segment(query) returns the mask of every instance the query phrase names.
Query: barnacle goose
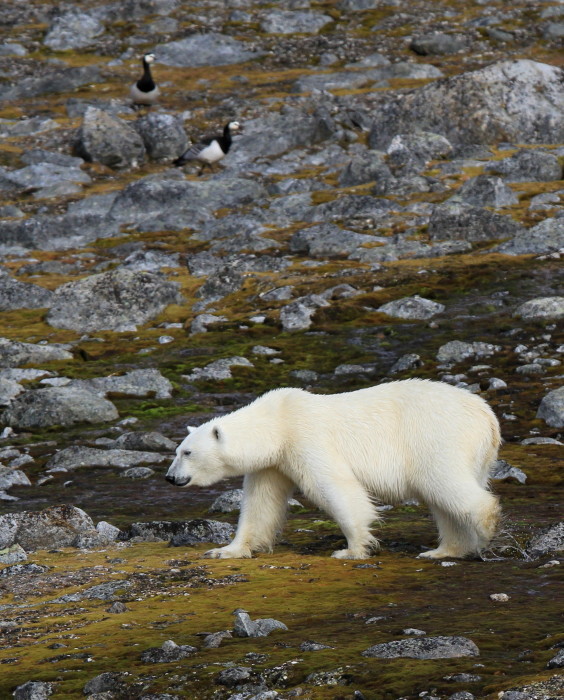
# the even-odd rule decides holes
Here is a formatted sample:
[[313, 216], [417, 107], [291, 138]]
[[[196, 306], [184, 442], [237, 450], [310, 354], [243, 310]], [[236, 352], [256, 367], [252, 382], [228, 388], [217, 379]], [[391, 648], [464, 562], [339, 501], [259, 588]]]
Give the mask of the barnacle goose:
[[143, 68], [143, 76], [130, 88], [130, 95], [132, 100], [135, 105], [140, 105], [151, 106], [157, 101], [160, 95], [160, 89], [155, 83], [151, 75], [150, 64], [155, 61], [155, 54], [148, 53], [143, 56], [142, 62]]
[[173, 162], [175, 166], [180, 167], [192, 160], [199, 160], [202, 164], [199, 175], [201, 175], [206, 165], [213, 171], [213, 164], [219, 161], [229, 152], [232, 142], [232, 135], [242, 130], [241, 125], [236, 121], [231, 121], [226, 124], [221, 135], [216, 135], [202, 138], [199, 142], [193, 145], [188, 149], [178, 158]]

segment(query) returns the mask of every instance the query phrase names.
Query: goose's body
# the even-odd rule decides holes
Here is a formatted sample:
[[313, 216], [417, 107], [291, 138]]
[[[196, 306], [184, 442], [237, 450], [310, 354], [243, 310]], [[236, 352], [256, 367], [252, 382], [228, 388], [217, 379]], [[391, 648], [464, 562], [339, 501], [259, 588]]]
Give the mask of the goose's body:
[[155, 55], [150, 53], [144, 55], [142, 60], [143, 70], [143, 75], [135, 84], [131, 86], [130, 95], [132, 100], [135, 105], [153, 106], [160, 96], [160, 90], [154, 81], [151, 73], [150, 64], [155, 61]]
[[197, 160], [202, 163], [201, 174], [206, 165], [213, 171], [213, 164], [219, 161], [229, 152], [232, 142], [232, 135], [242, 129], [238, 122], [234, 121], [226, 124], [222, 134], [205, 137], [185, 151], [181, 156], [174, 161], [174, 166], [181, 167], [190, 161]]

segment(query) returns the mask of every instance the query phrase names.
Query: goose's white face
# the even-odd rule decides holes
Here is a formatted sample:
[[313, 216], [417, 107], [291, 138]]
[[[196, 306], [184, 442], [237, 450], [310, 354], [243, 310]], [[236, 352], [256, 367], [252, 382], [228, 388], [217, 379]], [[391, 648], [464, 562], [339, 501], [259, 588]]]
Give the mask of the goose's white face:
[[144, 60], [148, 63], [153, 63], [156, 59], [154, 54], [150, 53], [144, 55]]
[[240, 123], [236, 121], [232, 121], [228, 125], [230, 132], [234, 133], [241, 130], [241, 128], [242, 128]]

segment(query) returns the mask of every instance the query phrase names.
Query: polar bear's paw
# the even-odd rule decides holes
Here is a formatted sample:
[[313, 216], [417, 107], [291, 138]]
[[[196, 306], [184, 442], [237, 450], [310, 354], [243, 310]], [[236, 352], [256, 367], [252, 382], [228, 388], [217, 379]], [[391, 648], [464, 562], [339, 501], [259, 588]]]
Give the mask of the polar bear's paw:
[[448, 548], [439, 547], [439, 548], [422, 552], [416, 558], [440, 559], [448, 557], [451, 558], [463, 558], [466, 554], [458, 550], [453, 548], [447, 549]]
[[338, 559], [366, 559], [370, 557], [369, 553], [365, 550], [361, 550], [343, 549], [334, 551], [331, 556]]
[[205, 558], [221, 559], [234, 558], [250, 558], [252, 553], [248, 550], [244, 550], [227, 546], [225, 547], [217, 548], [209, 550], [204, 553]]

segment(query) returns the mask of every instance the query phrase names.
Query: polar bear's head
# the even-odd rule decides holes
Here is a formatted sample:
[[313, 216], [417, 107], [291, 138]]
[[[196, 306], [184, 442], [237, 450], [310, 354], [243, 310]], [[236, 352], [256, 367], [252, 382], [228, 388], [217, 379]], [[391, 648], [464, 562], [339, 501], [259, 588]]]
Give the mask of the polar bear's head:
[[230, 465], [226, 458], [225, 443], [226, 437], [219, 421], [215, 420], [206, 423], [196, 428], [188, 426], [188, 434], [176, 450], [176, 456], [168, 470], [166, 477], [167, 481], [178, 486], [209, 486], [228, 476], [234, 476], [236, 472]]

